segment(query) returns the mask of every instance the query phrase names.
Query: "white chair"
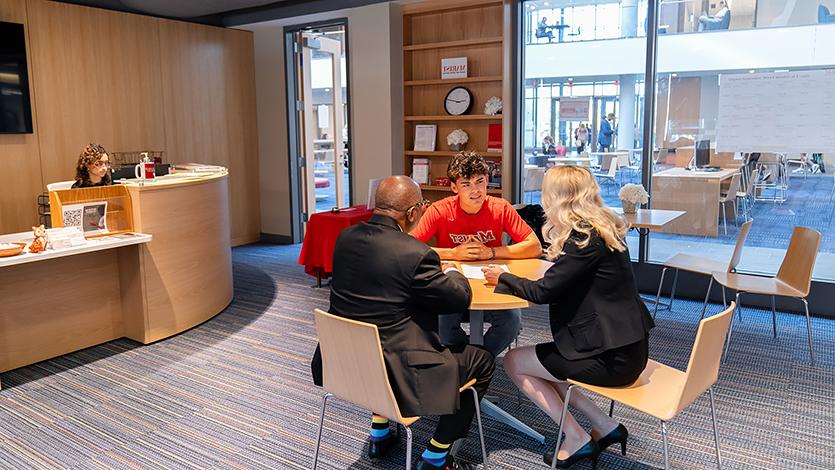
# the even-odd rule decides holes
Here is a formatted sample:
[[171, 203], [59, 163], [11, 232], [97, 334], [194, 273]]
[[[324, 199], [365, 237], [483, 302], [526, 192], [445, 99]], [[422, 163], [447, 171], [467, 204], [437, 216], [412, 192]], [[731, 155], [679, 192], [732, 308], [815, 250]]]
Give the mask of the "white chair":
[[618, 168], [618, 159], [612, 158], [608, 171], [605, 173], [593, 173], [595, 177], [599, 180], [607, 181], [612, 185], [617, 188], [618, 186], [616, 179], [617, 172]]
[[70, 181], [66, 181], [56, 182], [50, 183], [46, 185], [48, 191], [55, 191], [60, 190], [71, 189], [73, 185], [76, 181], [72, 180]]

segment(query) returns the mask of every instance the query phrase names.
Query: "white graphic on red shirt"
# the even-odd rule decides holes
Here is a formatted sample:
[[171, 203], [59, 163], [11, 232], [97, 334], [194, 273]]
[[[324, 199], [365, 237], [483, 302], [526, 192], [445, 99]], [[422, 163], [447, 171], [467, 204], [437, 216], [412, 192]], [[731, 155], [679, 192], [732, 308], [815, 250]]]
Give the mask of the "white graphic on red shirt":
[[475, 237], [477, 240], [483, 244], [485, 244], [490, 241], [496, 240], [492, 230], [487, 230], [485, 231], [479, 231], [475, 234], [451, 234], [449, 235], [452, 242], [459, 245], [464, 243], [468, 241], [471, 236]]

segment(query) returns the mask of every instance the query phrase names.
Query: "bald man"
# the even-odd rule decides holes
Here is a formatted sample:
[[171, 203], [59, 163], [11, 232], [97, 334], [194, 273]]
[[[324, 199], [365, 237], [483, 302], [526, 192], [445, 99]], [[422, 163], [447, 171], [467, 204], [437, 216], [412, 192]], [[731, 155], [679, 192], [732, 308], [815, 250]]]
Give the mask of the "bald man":
[[[451, 469], [476, 469], [473, 465], [456, 461], [449, 453], [452, 442], [467, 436], [475, 410], [471, 392], [458, 393], [459, 386], [476, 378], [475, 389], [481, 399], [488, 388], [494, 369], [494, 357], [486, 350], [468, 345], [445, 347], [438, 336], [438, 315], [466, 310], [470, 304], [471, 292], [468, 281], [453, 264], [441, 263], [438, 254], [425, 244], [407, 234], [418, 222], [428, 204], [422, 197], [419, 185], [406, 176], [393, 176], [382, 180], [376, 192], [374, 214], [368, 222], [349, 227], [341, 232], [335, 247], [329, 311], [333, 314], [377, 325], [390, 381], [403, 416], [441, 415], [434, 435], [416, 464], [418, 470]], [[373, 415], [368, 456], [373, 459], [385, 457], [398, 443], [397, 426], [392, 431], [386, 417]], [[314, 380], [321, 384], [321, 359], [318, 348], [313, 360]]]

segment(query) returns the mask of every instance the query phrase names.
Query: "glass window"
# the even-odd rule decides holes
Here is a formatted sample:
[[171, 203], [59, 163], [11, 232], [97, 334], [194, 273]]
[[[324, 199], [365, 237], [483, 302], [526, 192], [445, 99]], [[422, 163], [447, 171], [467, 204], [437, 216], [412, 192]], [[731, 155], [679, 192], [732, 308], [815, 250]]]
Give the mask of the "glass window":
[[[641, 183], [640, 151], [643, 129], [643, 91], [645, 52], [645, 39], [630, 40], [631, 47], [639, 49], [637, 54], [622, 56], [620, 46], [611, 47], [606, 46], [622, 37], [636, 38], [644, 31], [638, 28], [639, 18], [646, 18], [646, 2], [628, 1], [601, 1], [592, 2], [554, 1], [529, 1], [523, 3], [523, 23], [534, 30], [524, 45], [523, 108], [524, 120], [522, 162], [523, 203], [541, 203], [541, 174], [553, 165], [580, 165], [598, 173], [603, 197], [608, 205], [619, 208], [618, 190], [624, 183]], [[631, 231], [628, 235], [631, 255], [635, 258], [638, 253], [638, 235]], [[614, 178], [609, 173], [610, 167], [615, 167]], [[543, 26], [563, 25], [560, 29]]]

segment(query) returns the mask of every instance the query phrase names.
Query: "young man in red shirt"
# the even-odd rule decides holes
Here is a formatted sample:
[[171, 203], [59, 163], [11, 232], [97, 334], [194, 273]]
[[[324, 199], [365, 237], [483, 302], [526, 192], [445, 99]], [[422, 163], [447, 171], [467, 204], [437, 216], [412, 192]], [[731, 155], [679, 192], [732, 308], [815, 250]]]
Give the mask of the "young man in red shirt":
[[[447, 172], [454, 195], [434, 203], [427, 209], [418, 226], [411, 231], [411, 235], [425, 243], [436, 237], [436, 250], [442, 260], [475, 261], [483, 260], [535, 258], [541, 255], [541, 244], [533, 231], [506, 200], [487, 195], [488, 167], [484, 159], [476, 152], [461, 152], [450, 161]], [[484, 346], [496, 356], [506, 349], [517, 335], [521, 324], [521, 309], [484, 311], [484, 318], [491, 326], [484, 337]], [[463, 313], [439, 316], [439, 332], [441, 339], [446, 345], [468, 343], [468, 337], [460, 325], [463, 318]], [[515, 244], [507, 246], [502, 245], [502, 233], [507, 233]]]

